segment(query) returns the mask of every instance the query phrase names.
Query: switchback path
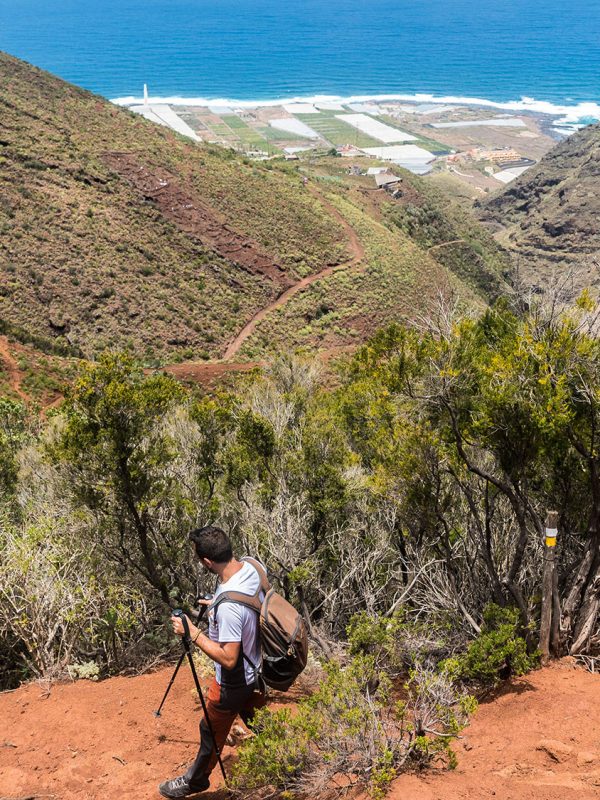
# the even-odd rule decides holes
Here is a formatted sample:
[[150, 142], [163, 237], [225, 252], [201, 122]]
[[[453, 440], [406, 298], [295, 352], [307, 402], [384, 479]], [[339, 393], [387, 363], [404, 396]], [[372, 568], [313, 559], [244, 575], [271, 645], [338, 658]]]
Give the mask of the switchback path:
[[315, 186], [308, 185], [306, 189], [316, 196], [324, 207], [342, 226], [346, 232], [352, 257], [349, 261], [336, 265], [329, 265], [319, 272], [308, 276], [286, 289], [269, 305], [259, 310], [245, 325], [227, 347], [222, 360], [227, 361], [233, 359], [238, 353], [244, 343], [254, 331], [259, 323], [272, 312], [286, 304], [294, 295], [302, 291], [314, 283], [340, 270], [346, 270], [359, 264], [365, 258], [365, 250], [355, 231], [335, 206], [326, 200]]
[[24, 403], [31, 404], [31, 399], [27, 393], [22, 388], [22, 376], [17, 363], [14, 358], [10, 350], [8, 340], [6, 336], [0, 336], [0, 357], [4, 362], [8, 376], [9, 384], [13, 392], [15, 392]]
[[450, 245], [462, 243], [466, 243], [466, 239], [462, 239], [458, 238], [460, 239], [456, 239], [440, 243], [432, 246], [428, 248], [428, 252]]

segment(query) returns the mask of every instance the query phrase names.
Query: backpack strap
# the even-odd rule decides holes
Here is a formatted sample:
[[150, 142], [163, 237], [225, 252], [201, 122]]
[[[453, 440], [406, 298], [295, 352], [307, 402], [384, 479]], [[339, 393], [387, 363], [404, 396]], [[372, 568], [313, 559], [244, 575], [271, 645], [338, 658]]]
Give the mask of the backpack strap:
[[271, 586], [265, 569], [261, 563], [255, 559], [251, 557], [244, 557], [240, 560], [250, 564], [254, 567], [258, 574], [260, 579], [260, 589], [266, 594], [270, 590]]
[[262, 606], [262, 603], [259, 596], [261, 589], [260, 585], [257, 591], [254, 595], [249, 595], [244, 593], [233, 591], [222, 592], [215, 601], [211, 604], [211, 608], [216, 611], [219, 605], [224, 602], [235, 603], [244, 606], [253, 610], [260, 614]]
[[[250, 595], [234, 591], [224, 592], [209, 606], [215, 611], [222, 602], [230, 602], [239, 604], [248, 608], [256, 612], [260, 616], [262, 608], [262, 602], [260, 598], [261, 591], [266, 595], [271, 588], [265, 568], [257, 560], [250, 557], [244, 557], [240, 560], [251, 564], [259, 575], [260, 582], [257, 590], [254, 595]], [[243, 644], [241, 644], [241, 653], [243, 658], [253, 670], [255, 674], [257, 683], [261, 691], [266, 693], [267, 687], [262, 677], [262, 671], [261, 667], [253, 663], [243, 651]]]

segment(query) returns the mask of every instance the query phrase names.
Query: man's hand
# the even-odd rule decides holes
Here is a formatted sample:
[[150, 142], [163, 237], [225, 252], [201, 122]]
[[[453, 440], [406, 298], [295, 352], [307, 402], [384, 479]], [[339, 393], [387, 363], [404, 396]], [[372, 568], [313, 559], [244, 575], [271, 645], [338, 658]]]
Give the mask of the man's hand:
[[[185, 633], [185, 630], [182, 618], [178, 616], [171, 616], [171, 622], [173, 627], [173, 631], [176, 635], [184, 637]], [[185, 618], [188, 624], [188, 628], [191, 634], [193, 629], [195, 628], [187, 616]]]
[[[241, 642], [231, 642], [221, 643], [212, 641], [194, 625], [190, 621], [186, 615], [189, 628], [191, 641], [212, 659], [227, 669], [233, 669], [238, 661], [241, 648]], [[184, 636], [185, 632], [182, 617], [171, 616], [171, 621], [174, 633], [179, 636]], [[202, 601], [203, 604], [209, 605], [211, 601]]]

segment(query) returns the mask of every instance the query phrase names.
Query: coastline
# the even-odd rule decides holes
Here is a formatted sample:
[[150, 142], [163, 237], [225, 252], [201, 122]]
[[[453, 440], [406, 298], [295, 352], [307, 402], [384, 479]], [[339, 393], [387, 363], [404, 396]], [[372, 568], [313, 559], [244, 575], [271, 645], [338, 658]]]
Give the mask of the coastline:
[[[369, 102], [401, 102], [438, 105], [465, 106], [520, 113], [527, 113], [555, 118], [553, 125], [573, 127], [600, 121], [600, 101], [581, 101], [573, 104], [559, 103], [523, 96], [519, 100], [497, 101], [483, 98], [453, 95], [436, 95], [425, 93], [408, 94], [396, 93], [383, 93], [379, 94], [354, 94], [345, 96], [328, 94], [296, 95], [280, 98], [254, 99], [216, 98], [196, 96], [148, 96], [149, 104], [162, 104], [172, 106], [201, 106], [234, 109], [266, 108], [298, 103], [338, 103], [344, 105]], [[144, 102], [143, 95], [111, 98], [111, 102], [120, 106], [138, 105]]]
[[[561, 105], [526, 97], [513, 101], [491, 101], [483, 98], [425, 94], [360, 94], [345, 96], [321, 94], [285, 99], [236, 99], [169, 96], [153, 97], [145, 84], [142, 99], [134, 96], [115, 98], [113, 102], [194, 140], [223, 146], [251, 159], [268, 160], [276, 157], [295, 160], [331, 154], [348, 158], [371, 160], [373, 170], [386, 171], [383, 182], [398, 182], [392, 171], [395, 165], [421, 176], [457, 179], [476, 195], [495, 191], [500, 183], [506, 185], [534, 165], [555, 145], [587, 125], [600, 120], [600, 103], [584, 102], [573, 105]], [[367, 174], [368, 168], [354, 162], [349, 168], [356, 174]]]

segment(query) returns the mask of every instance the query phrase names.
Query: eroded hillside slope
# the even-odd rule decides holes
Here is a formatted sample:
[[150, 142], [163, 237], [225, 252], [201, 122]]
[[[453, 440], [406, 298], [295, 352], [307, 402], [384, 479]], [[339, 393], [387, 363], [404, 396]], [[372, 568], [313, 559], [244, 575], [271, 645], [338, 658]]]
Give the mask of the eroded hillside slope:
[[480, 203], [481, 218], [499, 227], [498, 238], [511, 252], [515, 258], [522, 279], [531, 286], [544, 289], [557, 276], [563, 276], [572, 271], [574, 275], [572, 294], [589, 284], [600, 286], [600, 278], [597, 267], [600, 255], [600, 124], [586, 127], [551, 150], [541, 161], [503, 191]]
[[371, 178], [349, 176], [346, 160], [321, 158], [292, 167], [281, 160], [264, 163], [250, 162], [225, 149], [196, 144], [9, 56], [0, 53], [0, 329], [19, 330], [57, 346], [70, 345], [69, 354], [93, 357], [108, 347], [129, 348], [148, 365], [240, 357], [255, 360], [291, 347], [331, 350], [356, 346], [385, 323], [430, 314], [442, 296], [458, 295], [464, 304], [480, 306], [503, 291], [509, 265], [498, 247], [474, 220], [458, 215], [450, 200], [434, 198], [423, 182], [405, 172], [401, 199], [374, 189]]

